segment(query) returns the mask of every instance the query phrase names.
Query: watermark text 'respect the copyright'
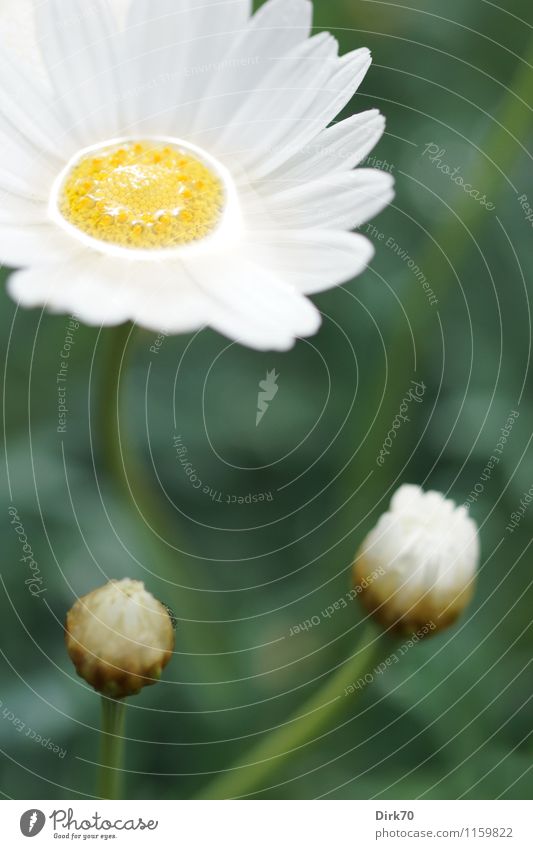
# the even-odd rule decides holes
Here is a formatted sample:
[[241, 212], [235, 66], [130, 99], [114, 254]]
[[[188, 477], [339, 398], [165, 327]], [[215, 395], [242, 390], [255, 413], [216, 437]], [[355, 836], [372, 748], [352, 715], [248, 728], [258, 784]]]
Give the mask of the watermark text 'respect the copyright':
[[59, 353], [59, 368], [56, 375], [58, 422], [57, 427], [57, 432], [63, 434], [67, 433], [67, 419], [69, 412], [67, 397], [67, 386], [70, 364], [70, 360], [75, 343], [75, 335], [81, 325], [73, 315], [69, 317], [61, 350]]
[[224, 492], [203, 480], [197, 469], [189, 458], [189, 451], [181, 435], [176, 435], [173, 440], [174, 449], [178, 463], [188, 480], [191, 487], [209, 498], [214, 502], [231, 505], [250, 505], [265, 502], [272, 502], [274, 498], [273, 491], [240, 493], [240, 494]]

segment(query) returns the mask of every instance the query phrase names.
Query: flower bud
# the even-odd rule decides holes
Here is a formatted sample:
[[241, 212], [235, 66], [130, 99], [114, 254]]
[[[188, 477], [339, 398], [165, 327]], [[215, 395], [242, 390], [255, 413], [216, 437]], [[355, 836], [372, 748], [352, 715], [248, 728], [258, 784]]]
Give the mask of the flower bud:
[[464, 507], [456, 507], [455, 503], [436, 491], [424, 493], [420, 487], [413, 485], [403, 485], [393, 496], [389, 511], [382, 515], [374, 529], [368, 534], [359, 551], [353, 568], [354, 584], [364, 604], [374, 617], [387, 627], [409, 633], [424, 629], [424, 633], [434, 633], [452, 624], [463, 611], [472, 598], [479, 557], [479, 544], [476, 526]]
[[144, 686], [156, 683], [164, 667], [170, 660], [174, 646], [174, 628], [168, 609], [145, 590], [143, 582], [125, 579], [120, 581], [114, 580], [79, 599], [67, 614], [66, 625], [66, 641], [67, 649], [79, 675], [98, 691], [111, 698], [119, 699], [138, 693]]

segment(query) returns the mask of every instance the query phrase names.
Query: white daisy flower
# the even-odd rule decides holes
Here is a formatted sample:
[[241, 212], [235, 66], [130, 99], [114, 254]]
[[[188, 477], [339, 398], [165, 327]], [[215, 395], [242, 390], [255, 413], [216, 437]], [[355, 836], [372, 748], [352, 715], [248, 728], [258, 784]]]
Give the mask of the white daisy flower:
[[425, 493], [417, 485], [402, 485], [393, 496], [389, 511], [382, 515], [376, 526], [367, 536], [357, 556], [354, 567], [354, 584], [362, 600], [375, 617], [389, 627], [412, 632], [427, 625], [433, 633], [453, 623], [466, 607], [473, 594], [480, 553], [477, 527], [463, 506], [458, 507], [439, 492], [431, 491]]
[[[0, 34], [7, 33], [0, 50], [0, 139], [4, 150], [0, 170], [0, 262], [19, 270], [9, 278], [9, 292], [22, 306], [72, 313], [88, 324], [112, 325], [131, 320], [147, 328], [170, 333], [189, 332], [205, 325], [256, 349], [288, 349], [297, 338], [317, 332], [320, 313], [306, 296], [349, 280], [365, 269], [374, 252], [367, 238], [353, 231], [384, 208], [394, 196], [389, 174], [366, 168], [356, 169], [383, 133], [384, 119], [375, 109], [332, 124], [350, 100], [371, 65], [369, 50], [361, 48], [339, 58], [337, 41], [327, 33], [311, 36], [312, 8], [309, 0], [269, 0], [252, 16], [250, 0], [131, 0], [125, 10], [123, 0], [35, 0], [35, 22], [26, 17], [19, 30], [33, 29], [43, 62], [33, 58], [34, 48], [19, 49], [12, 28], [0, 27]], [[26, 0], [17, 0], [17, 10], [26, 6]]]

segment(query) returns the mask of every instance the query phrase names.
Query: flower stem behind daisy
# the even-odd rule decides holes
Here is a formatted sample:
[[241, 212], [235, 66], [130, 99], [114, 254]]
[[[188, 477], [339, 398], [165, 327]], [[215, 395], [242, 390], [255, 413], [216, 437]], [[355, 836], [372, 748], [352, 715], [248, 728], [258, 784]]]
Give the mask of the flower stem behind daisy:
[[[106, 330], [107, 342], [106, 360], [103, 364], [97, 422], [106, 470], [126, 504], [132, 510], [135, 526], [144, 533], [146, 560], [153, 572], [166, 584], [164, 593], [177, 612], [179, 621], [178, 630], [181, 649], [191, 656], [201, 655], [201, 667], [197, 664], [197, 669], [210, 681], [219, 681], [224, 678], [224, 667], [230, 655], [229, 651], [224, 652], [225, 645], [219, 629], [214, 633], [210, 623], [221, 619], [219, 610], [211, 610], [210, 594], [198, 585], [200, 578], [198, 568], [194, 572], [194, 579], [188, 575], [183, 557], [175, 542], [177, 524], [159, 489], [153, 486], [128, 438], [127, 425], [131, 417], [123, 402], [126, 381], [138, 331], [130, 322], [117, 327]], [[179, 615], [181, 609], [187, 609], [187, 619], [182, 619]], [[210, 688], [214, 696], [216, 688]]]
[[101, 432], [101, 445], [107, 470], [130, 500], [132, 495], [129, 479], [133, 473], [131, 460], [129, 461], [130, 471], [127, 475], [124, 462], [123, 439], [120, 429], [120, 385], [125, 373], [128, 354], [128, 346], [133, 344], [134, 327], [128, 322], [116, 328], [112, 328], [105, 332], [108, 338], [107, 360], [103, 370], [100, 389], [100, 407], [99, 411]]
[[276, 728], [231, 768], [214, 779], [200, 794], [200, 799], [226, 799], [242, 797], [266, 788], [265, 782], [294, 754], [317, 739], [321, 734], [333, 729], [333, 723], [351, 705], [356, 683], [373, 669], [375, 664], [388, 642], [387, 635], [371, 623], [366, 629], [360, 644], [352, 656], [342, 663], [319, 690], [286, 722]]
[[99, 796], [104, 799], [118, 799], [123, 798], [121, 789], [122, 779], [122, 771], [124, 744], [125, 702], [102, 696], [101, 703], [101, 756], [99, 786]]

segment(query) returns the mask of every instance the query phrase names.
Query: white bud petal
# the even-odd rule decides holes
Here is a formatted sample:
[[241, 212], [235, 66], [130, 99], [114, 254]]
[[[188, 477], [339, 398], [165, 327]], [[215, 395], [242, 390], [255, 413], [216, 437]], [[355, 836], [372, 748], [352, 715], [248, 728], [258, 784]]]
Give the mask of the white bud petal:
[[369, 533], [359, 551], [354, 566], [354, 584], [361, 589], [361, 599], [374, 616], [385, 625], [402, 631], [413, 632], [429, 624], [432, 634], [451, 624], [462, 612], [472, 597], [480, 552], [477, 528], [464, 507], [459, 507], [439, 493], [432, 491], [424, 493], [419, 486], [403, 485], [393, 496], [389, 511], [382, 515], [374, 529]]

